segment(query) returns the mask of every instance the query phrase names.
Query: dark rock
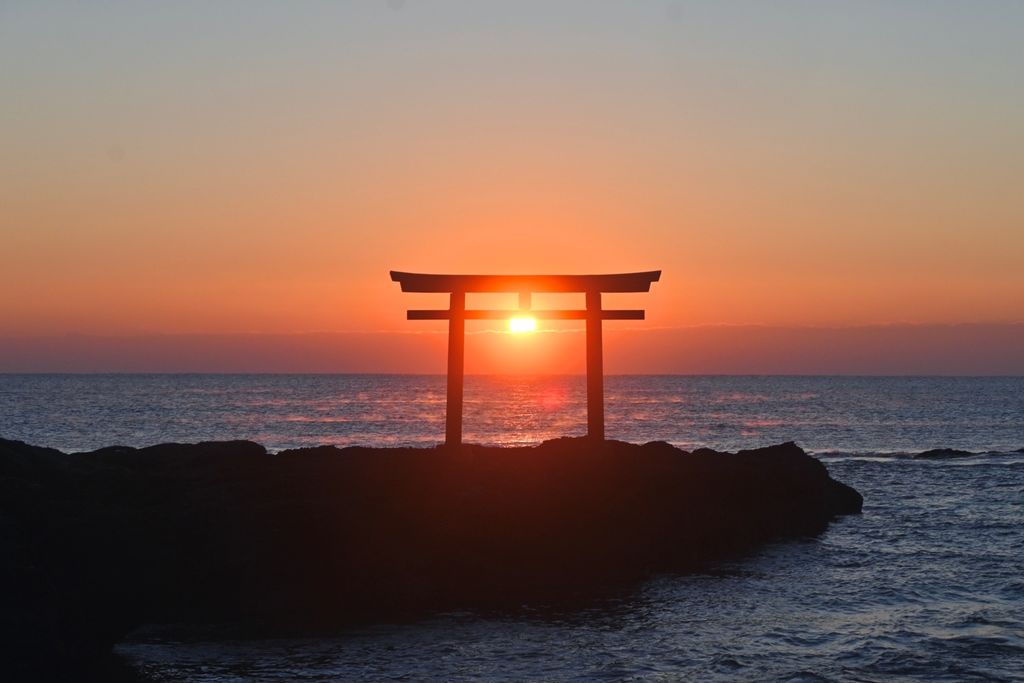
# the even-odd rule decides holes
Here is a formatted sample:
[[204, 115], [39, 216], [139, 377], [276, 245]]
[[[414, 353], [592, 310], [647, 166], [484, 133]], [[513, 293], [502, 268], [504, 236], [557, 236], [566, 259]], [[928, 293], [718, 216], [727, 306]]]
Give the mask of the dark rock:
[[588, 595], [663, 570], [680, 570], [781, 537], [819, 533], [835, 515], [860, 512], [862, 499], [855, 490], [830, 478], [823, 464], [791, 443], [727, 455], [705, 449], [689, 454], [660, 441], [642, 445], [565, 438], [526, 448], [396, 449], [318, 447], [269, 454], [254, 442], [168, 444], [140, 449], [119, 446], [72, 455], [0, 439], [0, 578], [3, 582], [1, 636], [7, 670], [24, 673], [75, 671], [100, 659], [129, 631], [145, 623], [264, 623], [279, 628], [315, 628], [464, 607], [495, 608]]
[[912, 456], [915, 459], [948, 459], [968, 457], [973, 456], [978, 454], [969, 451], [947, 448], [940, 448], [938, 449], [933, 449], [916, 454]]

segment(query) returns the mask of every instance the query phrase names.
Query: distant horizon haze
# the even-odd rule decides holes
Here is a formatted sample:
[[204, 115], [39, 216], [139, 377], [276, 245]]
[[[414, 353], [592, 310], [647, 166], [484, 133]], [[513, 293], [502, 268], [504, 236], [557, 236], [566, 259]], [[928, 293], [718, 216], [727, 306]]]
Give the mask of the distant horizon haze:
[[[605, 374], [850, 375], [1024, 375], [1024, 324], [890, 325], [847, 327], [710, 326], [669, 329], [617, 328], [614, 323], [605, 323]], [[264, 334], [185, 334], [0, 336], [0, 372], [281, 373], [360, 373], [445, 374], [447, 336], [444, 329], [430, 326], [419, 331]], [[466, 371], [470, 374], [584, 374], [584, 331], [574, 328], [550, 330], [524, 335], [471, 326], [467, 339]]]

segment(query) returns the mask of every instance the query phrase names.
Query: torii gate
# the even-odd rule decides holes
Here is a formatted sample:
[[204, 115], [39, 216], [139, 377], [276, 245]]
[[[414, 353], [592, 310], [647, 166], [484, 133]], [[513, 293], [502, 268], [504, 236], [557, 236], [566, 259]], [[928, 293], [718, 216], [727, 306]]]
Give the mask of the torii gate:
[[[407, 320], [449, 320], [447, 381], [446, 446], [459, 446], [462, 440], [464, 365], [464, 329], [466, 320], [503, 319], [526, 312], [538, 319], [586, 320], [586, 349], [588, 438], [604, 440], [602, 320], [642, 320], [645, 316], [645, 310], [606, 310], [601, 307], [601, 293], [649, 292], [652, 283], [660, 280], [661, 270], [647, 272], [595, 275], [459, 275], [421, 274], [391, 271], [391, 279], [400, 283], [402, 292], [431, 293], [450, 293], [450, 302], [448, 310], [407, 310]], [[531, 295], [535, 293], [585, 293], [586, 308], [582, 310], [531, 310]], [[465, 293], [519, 293], [519, 310], [465, 310]]]

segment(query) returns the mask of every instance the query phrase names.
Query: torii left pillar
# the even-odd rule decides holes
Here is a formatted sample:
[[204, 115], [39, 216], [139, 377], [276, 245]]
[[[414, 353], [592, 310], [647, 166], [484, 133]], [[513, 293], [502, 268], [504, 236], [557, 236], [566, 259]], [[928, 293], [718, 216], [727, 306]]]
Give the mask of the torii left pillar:
[[462, 437], [465, 333], [465, 291], [453, 291], [450, 293], [447, 374], [446, 417], [446, 446], [461, 446]]

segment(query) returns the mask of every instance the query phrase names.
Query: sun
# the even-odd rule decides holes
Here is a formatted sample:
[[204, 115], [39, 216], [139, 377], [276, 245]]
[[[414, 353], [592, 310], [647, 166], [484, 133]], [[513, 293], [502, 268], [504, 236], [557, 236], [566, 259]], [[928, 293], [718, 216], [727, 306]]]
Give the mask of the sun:
[[517, 334], [531, 333], [536, 331], [537, 327], [537, 323], [536, 318], [529, 316], [517, 316], [509, 319], [509, 328], [510, 332]]

